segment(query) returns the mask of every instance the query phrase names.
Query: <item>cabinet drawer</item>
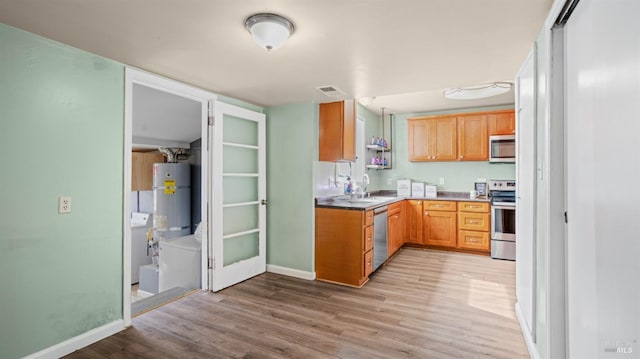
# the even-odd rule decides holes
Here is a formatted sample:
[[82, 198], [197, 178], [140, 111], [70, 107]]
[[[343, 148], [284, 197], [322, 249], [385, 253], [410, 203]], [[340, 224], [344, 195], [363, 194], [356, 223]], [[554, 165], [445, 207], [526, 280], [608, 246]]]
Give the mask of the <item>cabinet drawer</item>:
[[423, 201], [423, 210], [428, 211], [426, 210], [433, 211], [456, 211], [456, 202], [444, 201]]
[[365, 253], [364, 268], [365, 278], [369, 276], [373, 271], [373, 251], [371, 250]]
[[458, 228], [462, 230], [483, 231], [489, 231], [490, 227], [489, 214], [483, 213], [476, 213], [460, 212], [458, 218]]
[[397, 213], [401, 211], [403, 202], [398, 202], [388, 205], [388, 215], [390, 216]]
[[371, 210], [365, 212], [365, 226], [369, 226], [373, 224], [373, 211]]
[[459, 248], [471, 249], [476, 250], [489, 251], [490, 247], [489, 246], [489, 232], [468, 231], [464, 230], [459, 230], [457, 241], [457, 244]]
[[459, 201], [458, 206], [459, 211], [464, 212], [470, 212], [489, 213], [489, 203], [483, 202], [460, 202]]
[[365, 228], [365, 235], [364, 252], [366, 252], [372, 249], [374, 240], [373, 236], [374, 234], [373, 230], [373, 226], [369, 226]]

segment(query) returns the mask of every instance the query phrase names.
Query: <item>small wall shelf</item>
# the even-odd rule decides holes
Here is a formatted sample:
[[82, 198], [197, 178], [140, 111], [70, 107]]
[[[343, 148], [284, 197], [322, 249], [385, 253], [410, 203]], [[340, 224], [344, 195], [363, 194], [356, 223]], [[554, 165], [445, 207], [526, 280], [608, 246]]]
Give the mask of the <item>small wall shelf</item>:
[[389, 147], [385, 147], [377, 145], [368, 144], [366, 147], [367, 151], [375, 152], [374, 157], [380, 157], [387, 160], [387, 165], [371, 164], [370, 158], [366, 167], [368, 169], [374, 169], [379, 170], [390, 169], [392, 168], [391, 163], [391, 150]]

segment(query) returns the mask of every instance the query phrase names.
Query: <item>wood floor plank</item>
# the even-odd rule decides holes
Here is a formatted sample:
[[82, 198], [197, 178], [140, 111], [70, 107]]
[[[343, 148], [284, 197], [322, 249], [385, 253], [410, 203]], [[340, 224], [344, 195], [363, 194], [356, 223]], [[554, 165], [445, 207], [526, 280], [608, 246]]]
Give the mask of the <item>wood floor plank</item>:
[[196, 293], [133, 319], [133, 327], [71, 354], [68, 358], [352, 358], [528, 358], [528, 353], [514, 312], [515, 298], [515, 266], [513, 262], [493, 260], [488, 257], [460, 253], [408, 248], [403, 248], [360, 289], [266, 273], [217, 293]]

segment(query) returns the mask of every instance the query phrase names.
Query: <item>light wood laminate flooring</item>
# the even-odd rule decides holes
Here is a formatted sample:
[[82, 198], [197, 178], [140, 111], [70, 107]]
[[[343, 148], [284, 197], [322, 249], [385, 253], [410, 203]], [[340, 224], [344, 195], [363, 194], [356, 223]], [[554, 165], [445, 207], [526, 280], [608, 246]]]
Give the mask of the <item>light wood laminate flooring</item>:
[[133, 327], [73, 353], [69, 358], [529, 358], [528, 353], [514, 312], [515, 292], [515, 262], [494, 260], [489, 257], [441, 251], [403, 248], [388, 264], [378, 270], [363, 288], [358, 289], [317, 281], [308, 281], [270, 273], [263, 274], [217, 293], [196, 293], [133, 319]]

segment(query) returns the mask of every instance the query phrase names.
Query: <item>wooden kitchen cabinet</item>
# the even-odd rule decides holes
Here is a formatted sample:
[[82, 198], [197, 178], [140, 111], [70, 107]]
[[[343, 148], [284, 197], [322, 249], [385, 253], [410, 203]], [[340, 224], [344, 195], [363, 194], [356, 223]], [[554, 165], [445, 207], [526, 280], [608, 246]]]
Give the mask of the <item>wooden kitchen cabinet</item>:
[[458, 208], [458, 229], [457, 248], [490, 252], [490, 216], [489, 212], [490, 208], [489, 203], [483, 202], [460, 202]]
[[462, 161], [486, 161], [489, 159], [488, 146], [488, 135], [487, 116], [482, 114], [478, 115], [459, 116], [457, 120], [458, 136], [458, 159]]
[[422, 232], [423, 226], [423, 221], [422, 202], [424, 201], [418, 200], [406, 200], [406, 242], [414, 244], [423, 244], [423, 236]]
[[340, 102], [324, 103], [319, 105], [319, 161], [325, 161], [336, 162], [349, 161], [356, 161], [355, 137], [356, 131], [356, 112], [355, 100], [345, 100]]
[[132, 174], [131, 191], [145, 191], [153, 189], [153, 163], [164, 163], [164, 157], [161, 153], [155, 152], [132, 152]]
[[404, 243], [404, 230], [405, 224], [404, 207], [402, 202], [397, 202], [388, 206], [387, 233], [387, 246], [388, 256], [391, 257]]
[[423, 161], [487, 161], [489, 157], [489, 135], [497, 134], [499, 135], [515, 133], [515, 110], [490, 111], [407, 118], [408, 128], [408, 160], [414, 162]]
[[504, 110], [506, 111], [495, 112], [487, 115], [489, 131], [489, 135], [508, 135], [515, 134], [516, 129], [515, 118], [515, 110]]
[[315, 253], [315, 270], [317, 279], [342, 284], [359, 287], [365, 284], [373, 268], [373, 211], [363, 211], [328, 208], [316, 208]]
[[409, 161], [445, 161], [456, 160], [457, 156], [457, 144], [456, 140], [457, 134], [457, 123], [455, 117], [444, 116], [446, 117], [425, 117], [408, 119], [409, 146], [408, 144]]
[[456, 209], [456, 202], [442, 201], [423, 201], [423, 232], [424, 244], [445, 247], [456, 247], [457, 242], [456, 223], [457, 216]]

